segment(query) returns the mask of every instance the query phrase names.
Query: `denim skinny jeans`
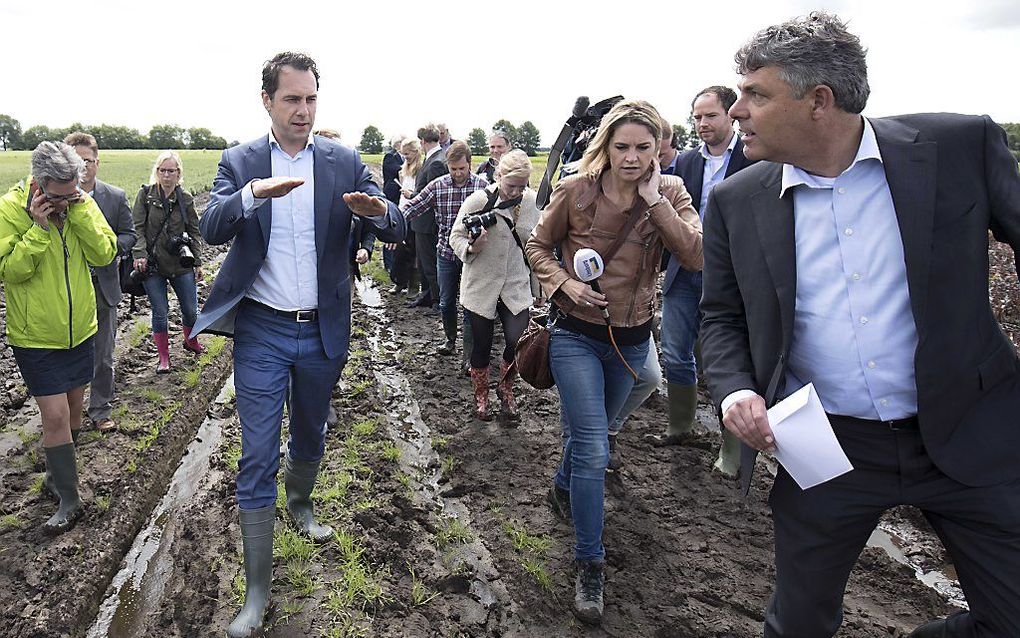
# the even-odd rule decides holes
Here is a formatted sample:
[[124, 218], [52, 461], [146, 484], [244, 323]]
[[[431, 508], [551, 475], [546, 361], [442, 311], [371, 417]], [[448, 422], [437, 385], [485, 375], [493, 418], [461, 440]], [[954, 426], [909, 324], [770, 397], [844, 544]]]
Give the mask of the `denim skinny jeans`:
[[[634, 379], [620, 360], [612, 345], [556, 326], [553, 330], [550, 343], [550, 366], [560, 396], [561, 404], [569, 430], [562, 461], [555, 478], [556, 486], [570, 491], [572, 514], [576, 536], [575, 555], [576, 560], [604, 560], [605, 551], [602, 542], [604, 515], [604, 481], [608, 458], [608, 438], [609, 415], [617, 415], [631, 391]], [[648, 353], [648, 340], [636, 345], [619, 347], [631, 367], [637, 370], [643, 365]]]
[[194, 326], [197, 316], [197, 291], [194, 271], [189, 271], [183, 274], [168, 279], [159, 274], [152, 274], [144, 280], [144, 285], [151, 307], [151, 325], [153, 333], [167, 332], [169, 307], [168, 294], [168, 283], [173, 288], [179, 303], [183, 325], [190, 328]]

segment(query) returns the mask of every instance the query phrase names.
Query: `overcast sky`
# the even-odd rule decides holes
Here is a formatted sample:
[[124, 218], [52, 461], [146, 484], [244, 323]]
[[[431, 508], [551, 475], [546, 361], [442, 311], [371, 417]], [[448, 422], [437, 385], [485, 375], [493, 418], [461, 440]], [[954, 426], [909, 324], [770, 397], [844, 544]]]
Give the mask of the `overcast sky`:
[[[267, 132], [269, 123], [259, 98], [261, 64], [278, 50], [304, 50], [316, 59], [321, 75], [317, 126], [340, 129], [346, 143], [357, 144], [366, 124], [376, 124], [385, 135], [412, 133], [426, 121], [446, 121], [455, 137], [464, 138], [472, 127], [489, 128], [496, 120], [533, 121], [550, 144], [579, 94], [598, 99], [618, 94], [650, 100], [669, 120], [685, 123], [692, 96], [702, 87], [720, 83], [735, 85], [732, 54], [756, 30], [821, 7], [841, 15], [868, 48], [871, 99], [865, 114], [875, 116], [922, 111], [986, 113], [999, 121], [1020, 122], [1020, 3], [1015, 0], [936, 1], [834, 1], [816, 4], [799, 0], [720, 0], [716, 2], [585, 2], [577, 0], [331, 2], [321, 10], [314, 2], [218, 2], [214, 0], [31, 2], [12, 0], [0, 4], [0, 58], [8, 70], [0, 91], [0, 111], [18, 119], [24, 128], [38, 124], [63, 127], [73, 122], [123, 124], [147, 132], [154, 123], [207, 127], [227, 139], [248, 140]], [[620, 6], [614, 13], [595, 6]]]

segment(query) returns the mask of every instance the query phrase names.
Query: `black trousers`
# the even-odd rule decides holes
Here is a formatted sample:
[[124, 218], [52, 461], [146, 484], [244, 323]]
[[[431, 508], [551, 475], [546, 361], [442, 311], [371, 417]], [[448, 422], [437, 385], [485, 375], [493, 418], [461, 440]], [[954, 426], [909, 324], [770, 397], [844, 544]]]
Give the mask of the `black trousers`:
[[434, 232], [416, 232], [414, 236], [423, 291], [426, 290], [425, 282], [433, 303], [438, 303], [440, 296], [437, 271], [437, 254], [438, 234]]
[[394, 284], [404, 287], [409, 287], [416, 264], [415, 239], [415, 235], [413, 231], [408, 229], [404, 241], [398, 243], [394, 254], [392, 266], [390, 272], [390, 277]]
[[1020, 481], [987, 487], [968, 487], [947, 477], [930, 461], [917, 430], [895, 431], [881, 425], [838, 416], [829, 416], [837, 437], [855, 470], [804, 492], [782, 468], [769, 495], [774, 518], [777, 577], [776, 589], [767, 610], [764, 636], [768, 638], [818, 638], [834, 636], [842, 621], [842, 601], [849, 573], [884, 511], [902, 504], [918, 506], [937, 533], [953, 561], [971, 612], [951, 617], [947, 625], [950, 636], [989, 638], [1020, 636]]
[[[466, 309], [466, 314], [470, 324], [473, 339], [470, 357], [471, 368], [487, 368], [490, 363], [495, 320], [486, 318]], [[509, 363], [514, 360], [516, 345], [527, 326], [529, 321], [529, 312], [527, 308], [514, 316], [501, 301], [497, 301], [497, 315], [503, 327], [504, 339], [503, 361]]]

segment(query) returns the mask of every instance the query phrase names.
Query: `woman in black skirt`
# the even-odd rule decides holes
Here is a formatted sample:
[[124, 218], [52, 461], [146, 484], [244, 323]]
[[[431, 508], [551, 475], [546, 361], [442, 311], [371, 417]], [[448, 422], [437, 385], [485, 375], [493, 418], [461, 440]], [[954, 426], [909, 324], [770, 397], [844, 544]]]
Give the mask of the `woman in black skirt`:
[[44, 530], [56, 534], [70, 529], [81, 514], [74, 441], [81, 424], [84, 389], [93, 376], [94, 336], [97, 331], [96, 304], [89, 266], [107, 266], [116, 256], [116, 238], [94, 200], [79, 189], [79, 180], [86, 166], [71, 146], [58, 142], [42, 142], [32, 153], [32, 174], [0, 198], [0, 278], [3, 282], [6, 301], [7, 338], [29, 392], [39, 405], [43, 432], [42, 441], [48, 470], [44, 486], [60, 500], [59, 510], [44, 524]]

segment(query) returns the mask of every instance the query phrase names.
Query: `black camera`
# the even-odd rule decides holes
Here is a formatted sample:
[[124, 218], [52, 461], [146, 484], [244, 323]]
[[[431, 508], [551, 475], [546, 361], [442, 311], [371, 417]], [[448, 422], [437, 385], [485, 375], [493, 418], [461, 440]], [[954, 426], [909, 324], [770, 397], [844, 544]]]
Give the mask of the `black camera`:
[[195, 257], [191, 247], [192, 245], [192, 240], [190, 236], [187, 232], [183, 232], [182, 234], [170, 237], [169, 241], [170, 251], [178, 255], [180, 265], [185, 268], [192, 268], [195, 264]]
[[148, 263], [145, 270], [138, 270], [133, 268], [129, 273], [128, 276], [133, 284], [137, 286], [142, 286], [144, 281], [150, 276], [154, 268], [152, 263]]
[[487, 212], [469, 215], [464, 217], [463, 222], [467, 229], [472, 242], [481, 235], [482, 230], [491, 227], [497, 223], [497, 216], [495, 212]]

